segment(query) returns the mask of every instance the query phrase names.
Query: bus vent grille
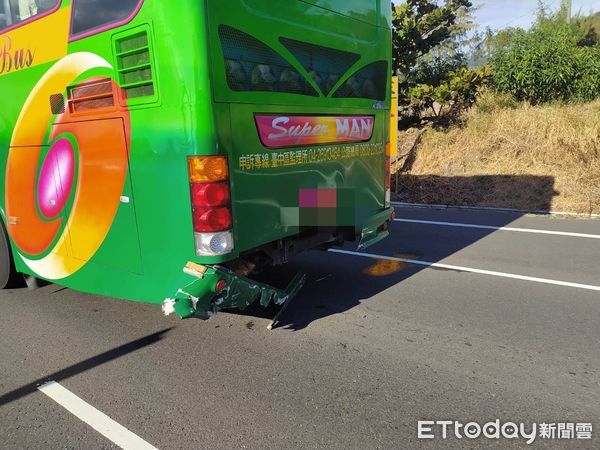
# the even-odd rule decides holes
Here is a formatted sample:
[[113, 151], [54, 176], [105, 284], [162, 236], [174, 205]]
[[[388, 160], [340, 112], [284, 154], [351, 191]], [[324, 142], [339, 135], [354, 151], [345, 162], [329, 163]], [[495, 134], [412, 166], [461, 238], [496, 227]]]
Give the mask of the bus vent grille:
[[280, 42], [287, 48], [302, 65], [312, 78], [319, 86], [325, 95], [329, 94], [344, 74], [349, 71], [352, 66], [359, 61], [361, 55], [353, 53], [307, 43], [286, 38], [280, 38]]
[[155, 93], [155, 83], [153, 70], [151, 50], [147, 32], [145, 30], [135, 34], [126, 36], [115, 41], [116, 45], [116, 54], [117, 68], [120, 86], [125, 92], [129, 99], [148, 97], [154, 97]]
[[239, 30], [222, 24], [219, 28], [219, 34], [225, 59], [226, 73], [227, 82], [231, 90], [238, 91], [279, 92], [313, 96], [318, 97], [318, 93], [296, 69], [279, 54], [261, 41]]
[[334, 98], [363, 98], [380, 101], [384, 101], [387, 95], [388, 81], [388, 63], [385, 61], [378, 61], [364, 67], [350, 77], [333, 95]]
[[106, 78], [101, 79], [79, 84], [68, 88], [68, 93], [70, 108], [71, 112], [75, 113], [89, 110], [114, 107], [115, 103], [112, 80]]

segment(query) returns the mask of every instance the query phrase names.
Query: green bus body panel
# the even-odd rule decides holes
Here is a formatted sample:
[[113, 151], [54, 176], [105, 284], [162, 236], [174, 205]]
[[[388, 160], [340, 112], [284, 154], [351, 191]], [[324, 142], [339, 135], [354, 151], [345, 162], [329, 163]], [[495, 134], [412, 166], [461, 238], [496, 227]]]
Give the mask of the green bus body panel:
[[[9, 154], [10, 145], [20, 112], [35, 86], [62, 57], [89, 52], [108, 62], [113, 68], [87, 71], [78, 81], [108, 75], [121, 85], [120, 59], [116, 56], [121, 42], [142, 33], [148, 35], [148, 53], [152, 72], [153, 94], [130, 99], [127, 104], [129, 131], [125, 123], [127, 169], [123, 179], [122, 198], [105, 239], [86, 264], [66, 278], [51, 281], [81, 291], [139, 301], [159, 303], [179, 288], [183, 268], [188, 261], [204, 264], [218, 264], [235, 258], [241, 253], [299, 232], [286, 224], [285, 211], [298, 206], [298, 191], [304, 188], [334, 188], [347, 193], [349, 204], [355, 209], [354, 225], [358, 234], [371, 223], [368, 219], [384, 210], [385, 146], [389, 129], [389, 96], [382, 102], [364, 99], [316, 97], [284, 93], [234, 92], [227, 85], [224, 59], [218, 32], [219, 25], [228, 25], [253, 36], [279, 53], [294, 67], [303, 69], [279, 41], [283, 37], [357, 53], [361, 58], [348, 73], [376, 61], [391, 61], [389, 2], [298, 0], [275, 2], [264, 0], [178, 0], [170, 2], [145, 0], [135, 17], [126, 24], [68, 43], [66, 54], [45, 62], [0, 75], [0, 94], [4, 100], [0, 116], [0, 173], [6, 174]], [[296, 151], [301, 149], [267, 149], [261, 143], [254, 119], [256, 114], [299, 114], [307, 116], [374, 116], [375, 122], [372, 140], [358, 145], [369, 146], [365, 156], [338, 159], [334, 157], [287, 167], [265, 167], [249, 170], [239, 164], [250, 155]], [[235, 253], [219, 258], [202, 258], [195, 255], [187, 160], [188, 155], [226, 155], [230, 163], [235, 244]], [[7, 187], [4, 181], [0, 185], [0, 201], [4, 222], [8, 223], [5, 207]], [[15, 262], [19, 271], [39, 276], [18, 255]], [[33, 36], [29, 43], [33, 47], [45, 45], [43, 36]], [[123, 110], [106, 114], [101, 118], [116, 122]], [[70, 0], [63, 0], [57, 14], [71, 7]], [[64, 224], [73, 204], [72, 198], [66, 205]], [[6, 42], [5, 35], [17, 30], [0, 33], [0, 47]], [[326, 144], [332, 150], [343, 149], [344, 145]], [[93, 124], [84, 127], [85, 133], [93, 133]]]
[[[250, 170], [240, 167], [240, 156], [245, 155], [260, 155], [265, 153], [257, 134], [253, 118], [257, 105], [231, 105], [232, 122], [238, 124], [233, 134], [233, 145], [231, 149], [231, 169], [234, 173], [232, 189], [235, 200], [236, 234], [241, 246], [252, 248], [285, 236], [297, 235], [298, 229], [286, 227], [285, 211], [293, 211], [299, 205], [299, 189], [338, 189], [338, 202], [346, 187], [351, 196], [346, 205], [353, 215], [349, 218], [340, 217], [341, 225], [362, 225], [353, 214], [360, 208], [365, 209], [362, 220], [375, 210], [384, 208], [385, 152], [384, 124], [386, 115], [381, 113], [376, 116], [376, 126], [372, 140], [375, 144], [375, 156], [355, 158], [332, 158], [326, 153], [322, 156], [317, 156], [325, 149], [333, 149], [337, 146], [320, 146], [308, 149], [311, 154], [324, 159], [317, 163], [302, 163], [276, 168], [263, 168]], [[269, 105], [260, 107], [260, 113], [281, 113], [281, 107]], [[304, 107], [286, 107], [286, 113], [290, 114], [307, 112]], [[331, 108], [312, 108], [311, 113], [331, 114]], [[280, 154], [290, 157], [295, 151], [273, 150], [266, 154]], [[365, 111], [344, 109], [346, 114], [360, 113]]]
[[362, 21], [374, 25], [381, 25], [380, 8], [381, 3], [380, 0], [301, 0], [307, 3], [351, 17], [356, 20]]

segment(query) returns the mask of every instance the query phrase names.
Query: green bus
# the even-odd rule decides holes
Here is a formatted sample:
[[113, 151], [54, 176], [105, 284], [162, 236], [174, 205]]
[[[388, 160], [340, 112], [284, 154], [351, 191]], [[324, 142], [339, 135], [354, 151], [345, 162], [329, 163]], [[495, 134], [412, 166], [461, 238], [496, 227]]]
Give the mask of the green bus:
[[244, 308], [254, 302], [283, 304], [297, 293], [304, 281], [300, 274], [286, 286], [274, 287], [255, 280], [257, 272], [268, 266], [282, 264], [304, 250], [329, 248], [353, 241], [363, 248], [385, 239], [393, 212], [389, 199], [389, 154], [391, 51], [391, 0], [175, 0], [0, 0], [0, 143], [2, 184], [0, 242], [0, 287], [9, 287], [20, 280], [45, 280], [84, 292], [163, 305], [164, 313], [205, 318], [224, 308]]

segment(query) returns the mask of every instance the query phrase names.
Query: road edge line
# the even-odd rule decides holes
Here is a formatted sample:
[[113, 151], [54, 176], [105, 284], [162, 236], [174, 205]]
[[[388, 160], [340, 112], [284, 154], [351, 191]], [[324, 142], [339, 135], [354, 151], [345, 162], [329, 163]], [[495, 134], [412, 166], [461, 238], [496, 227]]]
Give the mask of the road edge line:
[[469, 210], [473, 210], [490, 211], [510, 213], [518, 213], [538, 215], [563, 216], [570, 216], [595, 219], [600, 218], [600, 214], [594, 213], [589, 214], [583, 213], [565, 212], [549, 210], [530, 210], [524, 209], [502, 208], [491, 207], [473, 206], [450, 205], [438, 204], [409, 203], [403, 202], [391, 202], [391, 206], [405, 207], [410, 208], [410, 207], [426, 209], [446, 209]]

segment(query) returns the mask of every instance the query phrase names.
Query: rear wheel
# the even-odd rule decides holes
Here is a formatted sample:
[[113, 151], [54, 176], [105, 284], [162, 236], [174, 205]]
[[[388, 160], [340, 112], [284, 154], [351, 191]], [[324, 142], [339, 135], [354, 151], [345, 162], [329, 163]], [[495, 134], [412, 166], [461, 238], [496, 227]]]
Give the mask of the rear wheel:
[[4, 224], [0, 222], [0, 289], [4, 289], [21, 286], [23, 283], [23, 278], [21, 274], [17, 273], [14, 262], [12, 252]]

